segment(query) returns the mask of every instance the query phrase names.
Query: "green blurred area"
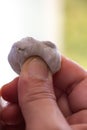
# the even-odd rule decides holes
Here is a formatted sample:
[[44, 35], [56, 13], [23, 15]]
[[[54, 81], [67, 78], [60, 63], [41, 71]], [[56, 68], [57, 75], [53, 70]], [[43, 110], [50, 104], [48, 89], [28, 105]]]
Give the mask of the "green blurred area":
[[66, 13], [65, 28], [65, 46], [64, 51], [65, 55], [76, 61], [80, 64], [86, 68], [87, 68], [87, 59], [86, 61], [87, 57], [87, 0], [66, 0], [65, 13]]

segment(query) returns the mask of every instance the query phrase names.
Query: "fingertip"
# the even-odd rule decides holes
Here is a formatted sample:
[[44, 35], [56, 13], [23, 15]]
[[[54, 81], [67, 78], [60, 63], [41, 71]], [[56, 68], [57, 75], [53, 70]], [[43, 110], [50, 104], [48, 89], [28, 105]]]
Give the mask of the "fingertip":
[[3, 86], [2, 85], [1, 91], [1, 95], [4, 100], [11, 102], [17, 102], [18, 101], [17, 88], [18, 79], [20, 79], [18, 77], [16, 78], [12, 81], [10, 83], [6, 84]]

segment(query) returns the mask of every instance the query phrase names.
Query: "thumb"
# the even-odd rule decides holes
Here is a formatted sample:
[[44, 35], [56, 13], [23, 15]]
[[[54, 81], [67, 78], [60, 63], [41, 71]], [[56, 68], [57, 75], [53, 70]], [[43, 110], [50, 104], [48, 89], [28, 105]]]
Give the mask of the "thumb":
[[[53, 89], [52, 79], [52, 75], [48, 67], [44, 61], [41, 58], [37, 57], [33, 57], [26, 61], [22, 67], [21, 72], [19, 79], [18, 88], [18, 94], [19, 104], [21, 108], [23, 116], [24, 116], [25, 121], [27, 130], [37, 130], [35, 129], [42, 130], [49, 130], [53, 129], [53, 130], [57, 128], [57, 129], [62, 130], [68, 129], [68, 125], [62, 115], [60, 111], [57, 106], [55, 98], [55, 95]], [[64, 122], [65, 125], [63, 125], [61, 124]], [[63, 122], [61, 122], [62, 121], [63, 119]]]

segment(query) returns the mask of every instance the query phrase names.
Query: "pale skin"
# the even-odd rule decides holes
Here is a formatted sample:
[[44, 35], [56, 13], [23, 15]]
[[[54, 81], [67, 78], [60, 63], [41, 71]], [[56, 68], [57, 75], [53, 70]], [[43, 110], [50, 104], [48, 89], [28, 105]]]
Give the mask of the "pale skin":
[[[15, 79], [11, 82], [3, 86], [1, 93], [2, 97], [10, 103], [1, 113], [0, 115], [1, 121], [2, 119], [4, 123], [3, 128], [3, 130], [56, 130], [87, 130], [87, 71], [75, 63], [64, 57], [62, 57], [62, 63], [61, 70], [58, 72], [53, 76], [52, 75], [46, 64], [39, 58], [34, 59], [34, 58], [29, 59], [23, 66], [21, 72], [20, 76]], [[21, 108], [21, 113], [20, 111]]]

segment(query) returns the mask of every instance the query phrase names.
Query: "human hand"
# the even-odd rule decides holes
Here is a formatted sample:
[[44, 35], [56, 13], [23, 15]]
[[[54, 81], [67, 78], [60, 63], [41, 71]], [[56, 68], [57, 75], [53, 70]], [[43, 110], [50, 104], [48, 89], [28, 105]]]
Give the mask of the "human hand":
[[[13, 81], [8, 84], [7, 83], [5, 88], [5, 86], [3, 87], [2, 91], [4, 98], [6, 98], [7, 102], [8, 103], [4, 102], [4, 100], [0, 99], [1, 106], [0, 115], [0, 130], [24, 130], [24, 122], [23, 117], [21, 113], [21, 111], [18, 104], [18, 98], [17, 91], [18, 77], [13, 80]], [[1, 94], [1, 89], [0, 91], [0, 96]], [[3, 91], [4, 89], [6, 90], [4, 91]], [[9, 88], [11, 89], [8, 89]], [[4, 92], [6, 93], [3, 93]], [[15, 96], [17, 97], [14, 97]]]
[[[11, 102], [10, 106], [14, 105], [13, 106], [13, 107], [10, 111], [12, 110], [12, 114], [11, 114], [10, 118], [8, 114], [6, 118], [5, 110], [2, 114], [3, 120], [7, 121], [8, 123], [8, 116], [9, 118], [9, 123], [12, 119], [15, 125], [14, 117], [14, 113], [21, 115], [18, 110], [20, 105], [22, 112], [27, 128], [25, 129], [30, 130], [34, 129], [47, 130], [55, 129], [60, 130], [70, 130], [71, 128], [74, 130], [83, 130], [87, 129], [87, 115], [86, 117], [87, 111], [87, 103], [86, 105], [87, 99], [87, 86], [86, 88], [87, 80], [87, 72], [78, 65], [63, 57], [62, 58], [62, 66], [60, 71], [56, 73], [53, 77], [53, 84], [52, 81], [52, 75], [45, 64], [40, 59], [35, 62], [32, 60], [28, 62], [29, 66], [27, 69], [25, 64], [21, 73], [20, 77], [16, 79], [2, 88], [2, 95], [4, 99]], [[9, 106], [8, 107], [7, 114], [8, 112], [9, 113]], [[12, 128], [11, 130], [18, 129], [14, 127], [14, 129]], [[19, 129], [21, 128], [19, 128], [23, 123], [18, 126]], [[9, 126], [8, 130], [10, 130], [10, 126]], [[54, 93], [55, 90], [55, 95]], [[55, 99], [56, 96], [56, 101]]]

